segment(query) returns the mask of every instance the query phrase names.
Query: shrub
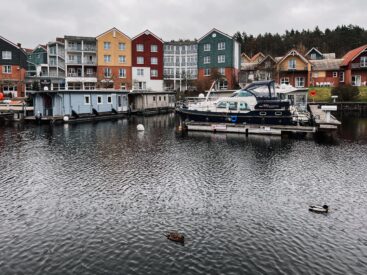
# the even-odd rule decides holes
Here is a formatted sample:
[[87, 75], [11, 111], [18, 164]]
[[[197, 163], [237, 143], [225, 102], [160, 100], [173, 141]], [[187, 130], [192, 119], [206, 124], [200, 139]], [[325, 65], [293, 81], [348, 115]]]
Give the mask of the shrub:
[[353, 86], [349, 85], [340, 85], [342, 86], [335, 87], [332, 89], [331, 94], [334, 95], [338, 96], [338, 100], [341, 101], [350, 101], [356, 99], [359, 95], [359, 91], [358, 87]]

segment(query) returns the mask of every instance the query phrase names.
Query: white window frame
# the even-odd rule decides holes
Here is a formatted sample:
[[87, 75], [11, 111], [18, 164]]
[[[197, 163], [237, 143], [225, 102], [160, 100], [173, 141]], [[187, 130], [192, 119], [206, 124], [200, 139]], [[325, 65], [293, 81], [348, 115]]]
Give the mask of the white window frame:
[[204, 71], [204, 76], [210, 76], [211, 74], [211, 69], [209, 68], [205, 68]]
[[310, 58], [312, 60], [316, 60], [317, 58], [317, 57], [316, 53], [311, 53]]
[[12, 72], [12, 66], [10, 65], [3, 65], [2, 72], [5, 74], [11, 74]]
[[225, 50], [225, 42], [218, 42], [218, 50]]
[[[90, 95], [84, 95], [84, 105], [91, 105]], [[88, 103], [86, 99], [88, 98]]]
[[[111, 68], [107, 68], [109, 67], [105, 68], [104, 69], [104, 77], [106, 78], [110, 78], [112, 76], [112, 72]], [[109, 73], [106, 73], [107, 72]]]
[[206, 43], [205, 45], [204, 43], [204, 51], [210, 51], [211, 49], [211, 44], [210, 43]]
[[126, 43], [124, 43], [120, 42], [119, 45], [119, 50], [124, 51], [126, 48]]
[[154, 44], [152, 44], [151, 47], [151, 52], [158, 52], [158, 45]]
[[338, 76], [338, 72], [334, 71], [333, 74], [333, 78], [337, 78]]
[[144, 44], [136, 44], [136, 51], [139, 52], [144, 52]]
[[367, 67], [367, 56], [362, 56], [360, 59], [360, 67], [364, 68]]
[[[124, 68], [119, 68], [119, 78], [126, 78], [126, 69]], [[123, 73], [121, 75], [121, 72], [125, 72]]]
[[126, 62], [126, 56], [124, 55], [119, 55], [119, 63], [125, 64]]
[[[352, 81], [352, 86], [357, 86], [357, 87], [361, 86], [362, 82], [361, 79], [361, 75], [352, 75], [351, 80], [352, 80], [351, 83]], [[357, 79], [356, 79], [357, 77], [359, 81], [357, 83]]]
[[288, 69], [295, 70], [296, 68], [296, 59], [293, 58], [293, 59], [288, 60]]
[[296, 77], [295, 80], [295, 87], [297, 88], [301, 88], [305, 87], [305, 77]]
[[10, 51], [2, 51], [2, 59], [5, 60], [11, 60], [12, 58], [12, 52]]
[[[101, 95], [97, 95], [97, 105], [99, 105], [103, 104], [103, 96]], [[100, 103], [99, 101], [100, 98]]]
[[144, 57], [140, 56], [138, 56], [137, 59], [137, 64], [144, 64]]
[[158, 77], [158, 70], [154, 69], [152, 69], [151, 72], [151, 77]]
[[218, 55], [218, 63], [225, 63], [225, 55]]
[[280, 84], [284, 84], [289, 85], [290, 81], [289, 83], [289, 77], [282, 77], [280, 80]]
[[158, 58], [156, 57], [151, 57], [151, 64], [156, 65], [158, 64]]
[[219, 68], [218, 71], [220, 74], [224, 76], [225, 74], [225, 68], [221, 67], [223, 68]]
[[339, 77], [339, 82], [344, 82], [345, 81], [344, 76], [345, 76], [344, 72], [340, 72]]
[[204, 64], [210, 64], [210, 56], [204, 56], [203, 63]]
[[104, 44], [104, 50], [110, 50], [111, 48], [111, 42], [105, 41]]
[[106, 63], [110, 63], [111, 61], [111, 55], [104, 55], [104, 62]]
[[138, 67], [137, 71], [137, 75], [140, 76], [144, 76], [144, 69], [139, 69]]
[[108, 95], [107, 98], [107, 102], [108, 104], [112, 104], [112, 95]]

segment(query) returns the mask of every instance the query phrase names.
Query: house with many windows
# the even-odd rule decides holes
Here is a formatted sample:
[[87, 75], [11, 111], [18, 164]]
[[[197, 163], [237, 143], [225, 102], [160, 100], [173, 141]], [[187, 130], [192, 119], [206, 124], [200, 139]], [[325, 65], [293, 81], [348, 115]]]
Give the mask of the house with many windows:
[[97, 56], [96, 37], [70, 36], [65, 36], [65, 54], [66, 76], [65, 83], [66, 81], [65, 89], [70, 90], [91, 90], [96, 89], [97, 79]]
[[198, 40], [198, 80], [204, 82], [215, 78], [216, 80], [218, 75], [220, 76], [217, 82], [217, 89], [233, 89], [237, 85], [238, 79], [238, 74], [240, 67], [240, 44], [229, 35], [222, 32], [216, 29], [213, 29]]
[[165, 42], [164, 45], [164, 89], [167, 90], [182, 91], [193, 90], [195, 89], [194, 82], [197, 78], [197, 41], [172, 41], [170, 42]]
[[311, 73], [311, 63], [301, 54], [296, 50], [292, 48], [286, 55], [279, 59], [277, 63], [276, 69], [277, 71], [277, 75], [276, 79], [279, 84], [289, 84], [297, 88], [307, 87], [310, 85]]
[[341, 64], [341, 69], [344, 74], [343, 79], [345, 84], [350, 84], [354, 86], [367, 86], [367, 45], [362, 46], [357, 48], [350, 51], [344, 55], [343, 60]]
[[132, 89], [132, 57], [131, 52], [132, 43], [131, 38], [116, 28], [113, 28], [96, 37], [97, 39], [97, 73], [98, 83], [100, 88], [108, 88], [118, 90], [128, 90]]
[[15, 44], [5, 38], [0, 36], [0, 69], [1, 67], [0, 76], [0, 92], [4, 94], [5, 96], [10, 98], [15, 97], [21, 97], [25, 96], [25, 80], [27, 65], [27, 56], [26, 52], [22, 49], [20, 44]]
[[65, 79], [66, 75], [65, 70], [65, 47], [63, 38], [56, 38], [56, 41], [49, 42], [47, 45], [47, 49], [48, 71], [48, 83], [44, 83], [48, 85], [49, 90], [65, 90]]
[[241, 70], [239, 74], [239, 83], [242, 87], [254, 81], [268, 80], [275, 79], [276, 62], [272, 56], [268, 55], [264, 57], [255, 62], [249, 62], [244, 64], [241, 68]]
[[132, 84], [134, 90], [142, 90], [163, 91], [163, 40], [148, 30], [147, 30], [132, 38]]

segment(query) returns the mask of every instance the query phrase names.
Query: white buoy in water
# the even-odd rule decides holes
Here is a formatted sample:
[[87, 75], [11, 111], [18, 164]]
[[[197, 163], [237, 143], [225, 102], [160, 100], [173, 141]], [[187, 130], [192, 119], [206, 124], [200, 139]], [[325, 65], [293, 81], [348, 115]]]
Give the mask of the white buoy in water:
[[68, 116], [64, 116], [63, 119], [66, 123], [67, 122], [69, 121], [69, 117]]
[[143, 125], [142, 124], [138, 124], [137, 126], [137, 130], [140, 131], [144, 131], [145, 129]]

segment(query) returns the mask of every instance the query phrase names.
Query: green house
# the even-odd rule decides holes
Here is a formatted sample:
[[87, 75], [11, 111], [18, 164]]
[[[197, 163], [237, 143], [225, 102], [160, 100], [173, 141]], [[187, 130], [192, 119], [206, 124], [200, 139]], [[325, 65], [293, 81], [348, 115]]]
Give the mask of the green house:
[[40, 45], [38, 45], [34, 50], [27, 53], [27, 76], [39, 76], [43, 74], [47, 73], [47, 71], [41, 69], [42, 65], [46, 65], [47, 63], [47, 50], [46, 46]]

